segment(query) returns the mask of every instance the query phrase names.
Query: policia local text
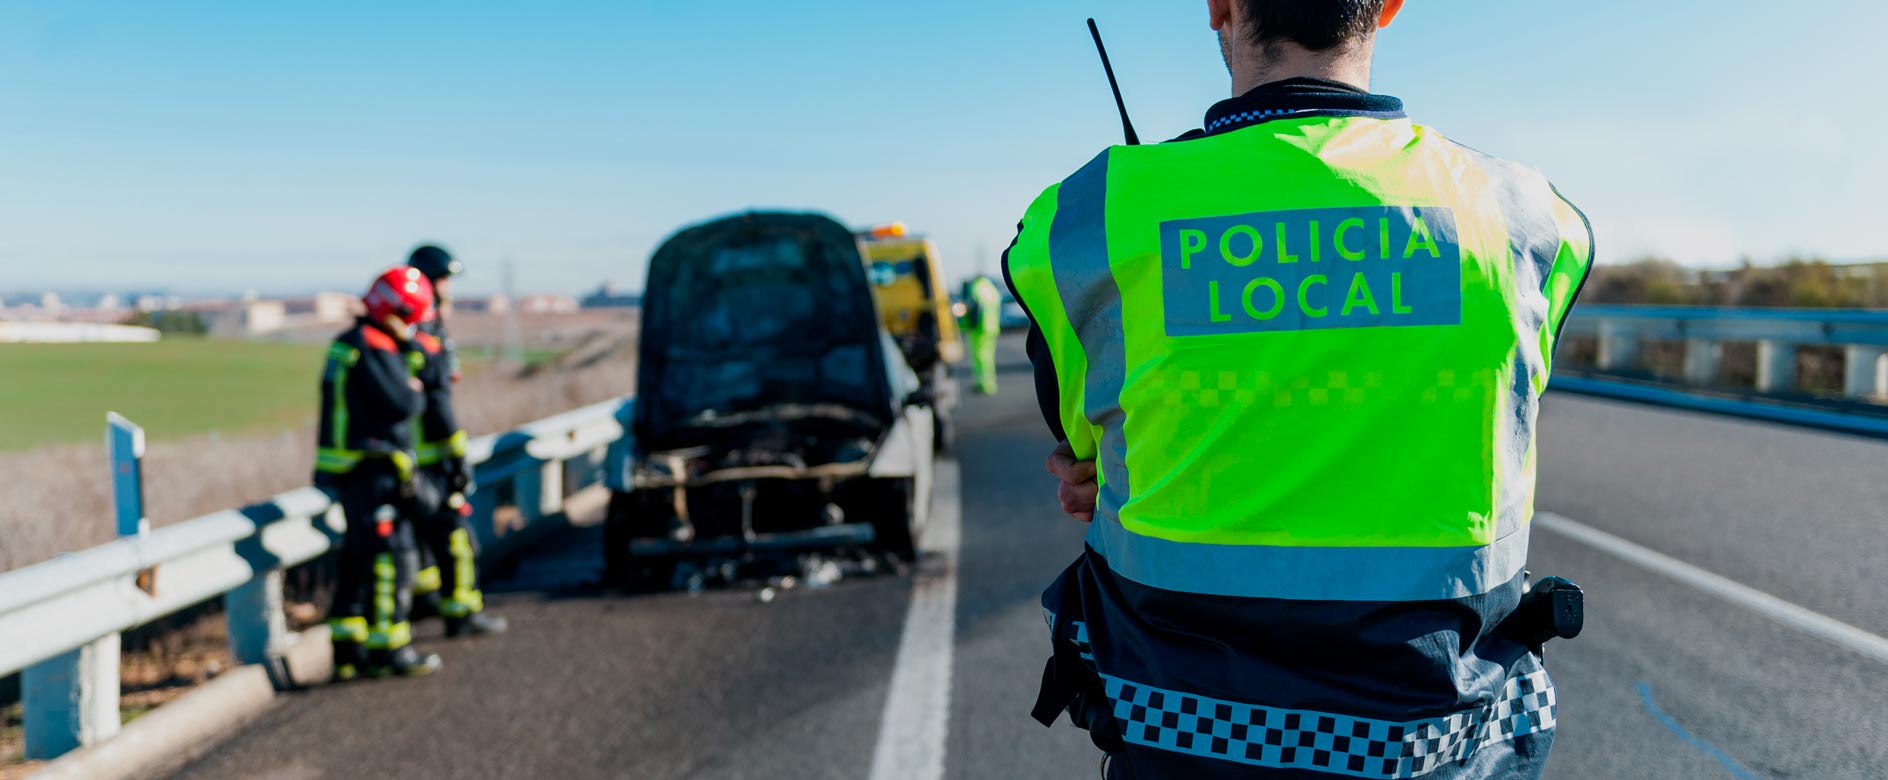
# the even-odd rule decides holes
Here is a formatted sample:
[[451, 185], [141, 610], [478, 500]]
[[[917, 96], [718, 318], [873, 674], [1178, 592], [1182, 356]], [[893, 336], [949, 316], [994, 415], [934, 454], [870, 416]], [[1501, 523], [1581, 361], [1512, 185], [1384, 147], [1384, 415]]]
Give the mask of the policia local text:
[[1168, 336], [1337, 328], [1456, 324], [1461, 320], [1460, 254], [1452, 213], [1442, 208], [1368, 207], [1267, 212], [1169, 221], [1161, 224], [1162, 272]]

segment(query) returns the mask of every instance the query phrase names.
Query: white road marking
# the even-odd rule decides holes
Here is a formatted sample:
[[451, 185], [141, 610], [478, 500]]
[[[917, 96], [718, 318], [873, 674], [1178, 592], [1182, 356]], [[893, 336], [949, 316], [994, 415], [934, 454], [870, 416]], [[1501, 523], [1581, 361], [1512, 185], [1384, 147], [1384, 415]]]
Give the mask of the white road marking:
[[1879, 662], [1888, 663], [1888, 639], [1836, 620], [1600, 530], [1556, 514], [1538, 511], [1533, 521], [1536, 526], [1567, 537], [1750, 610], [1785, 625], [1835, 643]]
[[961, 511], [959, 466], [954, 461], [940, 460], [936, 465], [932, 513], [924, 531], [923, 550], [938, 561], [935, 567], [920, 565], [913, 584], [912, 594], [872, 763], [871, 780], [938, 780], [943, 777], [953, 660]]

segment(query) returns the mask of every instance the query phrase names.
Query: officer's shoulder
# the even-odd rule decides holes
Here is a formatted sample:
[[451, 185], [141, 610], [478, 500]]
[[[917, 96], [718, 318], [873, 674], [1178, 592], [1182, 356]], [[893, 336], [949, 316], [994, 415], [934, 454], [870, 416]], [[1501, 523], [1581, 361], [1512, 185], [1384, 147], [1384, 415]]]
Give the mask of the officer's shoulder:
[[1065, 185], [1078, 178], [1103, 170], [1114, 156], [1126, 154], [1142, 154], [1169, 145], [1208, 137], [1206, 130], [1195, 128], [1167, 141], [1155, 144], [1137, 145], [1114, 144], [1104, 148], [1073, 173], [1063, 179], [1058, 185]]
[[1042, 190], [1030, 207], [1029, 212], [1033, 215], [1040, 210], [1054, 208], [1059, 198], [1059, 193], [1072, 186], [1078, 186], [1085, 181], [1093, 181], [1096, 176], [1105, 177], [1110, 156], [1126, 146], [1112, 145], [1102, 150], [1073, 172]]
[[1450, 164], [1478, 166], [1496, 186], [1521, 195], [1534, 203], [1547, 204], [1558, 201], [1570, 209], [1584, 225], [1590, 239], [1592, 231], [1591, 225], [1583, 211], [1570, 199], [1540, 170], [1524, 163], [1490, 154], [1449, 137], [1431, 127], [1416, 125], [1417, 130], [1438, 144], [1447, 154], [1461, 155], [1461, 160]]
[[1537, 168], [1514, 160], [1494, 155], [1455, 139], [1431, 126], [1416, 124], [1414, 129], [1428, 140], [1432, 141], [1446, 154], [1459, 155], [1465, 163], [1478, 165], [1491, 176], [1503, 178], [1514, 184], [1552, 188], [1548, 178]]

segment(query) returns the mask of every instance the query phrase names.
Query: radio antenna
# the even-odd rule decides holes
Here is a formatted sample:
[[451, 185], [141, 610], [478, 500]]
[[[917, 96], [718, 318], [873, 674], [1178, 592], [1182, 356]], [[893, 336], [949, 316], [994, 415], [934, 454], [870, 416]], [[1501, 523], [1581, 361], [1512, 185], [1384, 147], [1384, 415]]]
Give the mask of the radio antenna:
[[1140, 141], [1130, 119], [1114, 72], [1094, 18], [1088, 18], [1087, 24], [1104, 68], [1122, 122], [1126, 143], [1130, 145], [1139, 145]]

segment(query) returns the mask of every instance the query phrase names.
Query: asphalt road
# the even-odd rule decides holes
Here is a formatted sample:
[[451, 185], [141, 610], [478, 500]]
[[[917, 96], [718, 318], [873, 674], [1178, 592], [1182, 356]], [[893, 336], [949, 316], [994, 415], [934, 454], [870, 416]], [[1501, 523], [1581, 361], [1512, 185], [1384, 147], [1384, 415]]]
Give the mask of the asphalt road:
[[[598, 591], [598, 532], [582, 527], [547, 540], [490, 588], [489, 604], [512, 619], [512, 634], [448, 645], [427, 625], [420, 642], [446, 656], [447, 670], [434, 678], [332, 687], [291, 695], [259, 724], [180, 773], [193, 778], [520, 777], [608, 778], [869, 778], [913, 587], [909, 578], [880, 576], [787, 591], [765, 604], [750, 589], [629, 597]], [[1531, 569], [1573, 578], [1588, 589], [1589, 626], [1581, 639], [1549, 645], [1549, 665], [1560, 687], [1559, 733], [1549, 773], [1553, 778], [1883, 778], [1888, 768], [1888, 665], [1557, 533], [1536, 530]], [[1877, 635], [1888, 634], [1887, 443], [1574, 397], [1551, 397], [1543, 415], [1539, 509], [1584, 523]], [[1047, 447], [1017, 343], [1005, 342], [1004, 394], [967, 398], [961, 421], [962, 541], [955, 560], [955, 619], [942, 750], [945, 777], [974, 778], [1094, 778], [1098, 757], [1080, 731], [1042, 728], [1028, 718], [1046, 647], [1037, 594], [1079, 550], [1081, 528], [1056, 512], [1041, 461]], [[925, 577], [944, 576], [943, 555], [922, 565]]]

